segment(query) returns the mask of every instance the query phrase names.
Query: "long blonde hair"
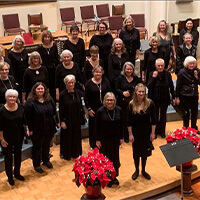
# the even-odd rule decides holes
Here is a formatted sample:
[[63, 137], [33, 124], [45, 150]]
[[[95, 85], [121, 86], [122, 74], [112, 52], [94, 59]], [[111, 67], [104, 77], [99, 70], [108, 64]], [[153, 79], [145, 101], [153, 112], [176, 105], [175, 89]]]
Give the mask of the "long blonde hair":
[[158, 23], [156, 35], [159, 39], [160, 40], [161, 40], [160, 33], [160, 23], [163, 23], [161, 22], [165, 23], [166, 27], [165, 32], [165, 39], [169, 41], [170, 39], [170, 35], [169, 30], [168, 32], [169, 27], [165, 20], [162, 20]]
[[[130, 105], [132, 105], [132, 110], [134, 114], [139, 113], [140, 113], [141, 109], [139, 108], [139, 104], [136, 92], [140, 89], [138, 88], [144, 88], [146, 92], [146, 86], [144, 84], [140, 83], [138, 83], [135, 88], [135, 89], [132, 100], [130, 101]], [[142, 110], [144, 113], [150, 105], [150, 102], [151, 100], [147, 98], [146, 93], [145, 91], [145, 95], [143, 100], [144, 102], [144, 106]]]

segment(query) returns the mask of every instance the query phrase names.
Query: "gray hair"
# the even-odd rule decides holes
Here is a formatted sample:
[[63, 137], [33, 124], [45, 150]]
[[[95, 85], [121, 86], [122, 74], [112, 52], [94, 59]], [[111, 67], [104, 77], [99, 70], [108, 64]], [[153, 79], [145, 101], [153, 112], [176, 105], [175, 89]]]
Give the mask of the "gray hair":
[[7, 98], [9, 96], [14, 96], [18, 97], [18, 91], [14, 89], [8, 89], [5, 93], [5, 98]]
[[157, 63], [161, 61], [164, 65], [165, 63], [164, 59], [160, 58], [158, 58], [157, 60], [156, 58], [155, 65], [157, 65]]
[[134, 76], [135, 75], [134, 70], [135, 67], [132, 62], [125, 62], [122, 69], [121, 74], [121, 75], [126, 76], [125, 71], [125, 70], [127, 66], [128, 65], [132, 67], [133, 68], [133, 72], [132, 76]]
[[12, 43], [12, 47], [15, 47], [16, 39], [20, 39], [22, 42], [22, 48], [24, 46], [25, 42], [23, 37], [19, 35], [15, 36], [15, 37]]
[[68, 76], [67, 74], [63, 80], [65, 84], [65, 86], [68, 82], [74, 80], [72, 81], [76, 82], [76, 79], [74, 75], [70, 74]]
[[33, 64], [32, 61], [33, 58], [38, 57], [39, 57], [39, 64], [41, 65], [42, 64], [42, 60], [40, 54], [36, 51], [35, 51], [31, 53], [29, 58], [28, 63], [29, 65]]
[[66, 53], [70, 55], [71, 59], [73, 58], [73, 53], [69, 50], [65, 49], [67, 50], [63, 50], [60, 56], [61, 57], [60, 60], [62, 63], [63, 59], [65, 53], [66, 55]]
[[196, 59], [192, 56], [187, 56], [185, 59], [183, 64], [185, 68], [186, 67], [187, 69], [188, 64], [192, 62], [195, 62], [195, 66], [197, 62]]

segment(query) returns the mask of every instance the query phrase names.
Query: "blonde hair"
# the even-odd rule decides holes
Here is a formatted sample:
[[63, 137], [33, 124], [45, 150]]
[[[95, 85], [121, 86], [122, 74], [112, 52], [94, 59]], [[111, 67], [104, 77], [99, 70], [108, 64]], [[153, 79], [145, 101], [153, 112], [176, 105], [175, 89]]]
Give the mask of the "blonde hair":
[[16, 43], [16, 39], [20, 39], [22, 42], [22, 47], [20, 48], [23, 48], [25, 43], [24, 38], [22, 36], [18, 35], [16, 36], [15, 37], [12, 43], [12, 47], [15, 48]]
[[160, 39], [156, 36], [152, 36], [149, 41], [149, 44], [151, 47], [153, 42], [157, 42], [159, 47], [160, 45]]
[[75, 84], [76, 80], [76, 79], [74, 75], [70, 74], [68, 75], [66, 75], [63, 81], [64, 81], [65, 85], [70, 81], [72, 81], [73, 80]]
[[0, 62], [0, 69], [1, 71], [3, 67], [6, 66], [7, 66], [10, 71], [10, 65], [6, 62]]
[[95, 71], [99, 70], [103, 71], [101, 72], [104, 73], [104, 70], [102, 66], [98, 65], [98, 66], [93, 67], [92, 71], [92, 75]]
[[132, 110], [134, 114], [139, 113], [140, 113], [141, 109], [140, 109], [138, 100], [136, 92], [140, 89], [138, 88], [144, 88], [145, 90], [145, 95], [143, 100], [144, 102], [144, 106], [142, 110], [144, 113], [150, 105], [150, 102], [151, 100], [147, 98], [146, 93], [146, 86], [144, 84], [140, 83], [136, 85], [132, 100], [130, 101], [130, 105], [132, 105]]
[[129, 18], [132, 22], [133, 28], [135, 27], [135, 22], [133, 18], [132, 18], [130, 15], [126, 17], [123, 22], [123, 29], [126, 30], [126, 22]]
[[116, 98], [113, 92], [107, 92], [104, 97], [103, 102], [104, 107], [106, 107], [106, 99], [109, 97], [113, 97], [114, 101], [113, 109], [114, 107], [115, 109], [116, 103]]
[[36, 51], [35, 51], [31, 53], [28, 61], [28, 64], [31, 65], [33, 64], [32, 60], [34, 59], [32, 58], [39, 57], [39, 64], [41, 65], [42, 64], [42, 60], [40, 54]]
[[165, 31], [166, 40], [170, 41], [168, 40], [170, 40], [170, 35], [168, 31], [168, 25], [165, 20], [161, 20], [158, 24], [157, 28], [157, 32], [156, 35], [159, 39], [160, 40], [161, 40], [160, 33], [160, 23], [163, 23], [161, 22], [165, 23], [166, 28]]

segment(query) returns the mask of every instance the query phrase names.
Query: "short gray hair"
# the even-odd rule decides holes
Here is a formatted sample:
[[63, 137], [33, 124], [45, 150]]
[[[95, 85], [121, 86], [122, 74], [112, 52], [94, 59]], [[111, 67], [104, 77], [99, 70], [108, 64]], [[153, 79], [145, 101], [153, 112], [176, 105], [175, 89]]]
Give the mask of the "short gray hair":
[[5, 93], [5, 98], [7, 98], [9, 96], [14, 96], [18, 97], [18, 91], [14, 89], [8, 89]]
[[22, 42], [22, 48], [24, 46], [25, 42], [23, 37], [19, 35], [15, 36], [15, 37], [12, 43], [12, 47], [15, 47], [16, 39], [20, 39]]
[[64, 81], [65, 85], [70, 81], [72, 81], [72, 79], [75, 83], [76, 81], [76, 79], [74, 75], [70, 74], [68, 75], [66, 75], [63, 81]]
[[69, 50], [65, 49], [67, 50], [63, 50], [60, 56], [61, 57], [60, 60], [62, 63], [63, 59], [64, 54], [66, 54], [66, 53], [70, 55], [71, 59], [73, 58], [73, 53]]
[[134, 76], [135, 75], [134, 70], [135, 67], [132, 62], [125, 62], [122, 69], [121, 74], [121, 75], [126, 76], [125, 71], [125, 70], [127, 66], [128, 65], [132, 67], [133, 68], [133, 72], [132, 76]]
[[185, 59], [183, 64], [185, 68], [186, 67], [187, 69], [187, 67], [190, 62], [195, 62], [195, 65], [197, 63], [196, 59], [192, 56], [187, 56]]
[[164, 64], [165, 64], [165, 63], [164, 59], [160, 58], [158, 58], [157, 60], [156, 58], [155, 65], [160, 61]]

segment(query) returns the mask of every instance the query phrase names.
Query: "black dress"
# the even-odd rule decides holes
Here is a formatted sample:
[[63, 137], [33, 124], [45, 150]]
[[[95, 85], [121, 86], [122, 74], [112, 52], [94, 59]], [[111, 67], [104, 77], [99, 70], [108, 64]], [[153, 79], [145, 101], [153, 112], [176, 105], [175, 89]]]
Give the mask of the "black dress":
[[128, 111], [128, 126], [132, 127], [132, 131], [134, 138], [134, 142], [132, 143], [133, 149], [133, 155], [136, 157], [147, 157], [149, 146], [150, 148], [150, 136], [152, 129], [152, 125], [155, 125], [155, 106], [153, 102], [151, 101], [150, 105], [145, 112], [142, 111], [139, 113], [134, 114], [133, 111], [132, 104], [129, 104]]
[[49, 83], [49, 91], [53, 99], [55, 100], [56, 95], [55, 86], [55, 74], [56, 68], [59, 63], [59, 58], [57, 46], [54, 42], [53, 44], [50, 48], [46, 48], [42, 45], [39, 46], [37, 50], [39, 53], [42, 59], [42, 65], [47, 68], [48, 74], [48, 80], [50, 80]]
[[91, 40], [90, 41], [89, 48], [94, 45], [98, 46], [99, 48], [99, 55], [100, 59], [102, 59], [104, 63], [104, 69], [107, 76], [108, 74], [108, 57], [110, 53], [111, 47], [113, 42], [113, 38], [111, 34], [107, 33], [104, 35], [96, 35], [92, 36]]
[[12, 156], [13, 150], [14, 148], [14, 175], [16, 176], [20, 175], [21, 159], [21, 153], [22, 145], [24, 134], [24, 129], [23, 125], [25, 125], [24, 111], [22, 106], [19, 103], [16, 111], [8, 111], [3, 105], [0, 109], [0, 131], [3, 131], [3, 135], [4, 139], [8, 144], [8, 146], [3, 148], [5, 155], [5, 169], [8, 179], [13, 179], [13, 174], [12, 165], [13, 161]]
[[66, 69], [61, 62], [60, 64], [59, 64], [56, 69], [56, 88], [59, 88], [59, 92], [60, 92], [65, 89], [66, 89], [66, 86], [63, 80], [64, 80], [65, 76], [69, 75], [70, 74], [74, 75], [76, 79], [76, 85], [75, 85], [78, 89], [82, 89], [82, 85], [83, 81], [82, 79], [80, 70], [77, 64], [77, 63], [74, 62], [73, 65], [74, 66], [70, 69]]
[[43, 66], [41, 66], [41, 67], [37, 69], [33, 69], [27, 68], [25, 71], [23, 81], [23, 92], [27, 93], [26, 94], [27, 97], [32, 88], [35, 83], [40, 82], [44, 83], [47, 87], [48, 88], [49, 86], [48, 73], [47, 69]]
[[32, 152], [33, 165], [35, 169], [36, 168], [40, 166], [41, 158], [43, 162], [45, 164], [50, 161], [49, 160], [50, 141], [56, 132], [56, 127], [58, 120], [57, 120], [55, 103], [54, 103], [53, 99], [48, 100], [50, 101], [45, 101], [44, 103], [40, 103], [38, 100], [34, 100], [30, 99], [26, 102], [25, 107], [25, 113], [30, 133], [32, 131], [33, 133], [31, 137], [32, 143], [33, 143]]
[[1, 80], [0, 78], [0, 106], [1, 108], [1, 104], [5, 104], [6, 102], [5, 97], [5, 93], [7, 90], [8, 89], [16, 89], [18, 88], [16, 84], [15, 80], [13, 76], [8, 76], [8, 79], [6, 80]]
[[[84, 71], [84, 75], [85, 83], [90, 79], [93, 77], [92, 71], [93, 69], [93, 67], [89, 61], [88, 59], [86, 62], [85, 60]], [[104, 70], [104, 63], [102, 59], [99, 59], [99, 64]]]
[[[198, 46], [199, 34], [198, 30], [197, 29], [193, 27], [190, 33], [190, 35], [191, 33], [193, 37], [192, 44], [194, 44], [196, 46]], [[179, 39], [179, 45], [183, 44], [184, 42], [183, 37], [185, 34], [186, 32], [187, 34], [187, 28], [184, 29], [183, 28], [180, 32]]]
[[144, 56], [144, 65], [142, 71], [146, 71], [146, 83], [148, 83], [148, 80], [150, 72], [156, 70], [155, 63], [156, 59], [160, 58], [165, 59], [165, 52], [162, 48], [158, 48], [158, 52], [156, 53], [152, 52], [152, 48], [149, 48], [149, 49], [145, 51]]
[[110, 159], [113, 163], [113, 164], [118, 176], [120, 164], [119, 154], [119, 151], [120, 139], [123, 139], [123, 128], [122, 113], [121, 108], [117, 106], [112, 110], [108, 110], [103, 106], [98, 109], [96, 116], [95, 128], [96, 134], [96, 141], [100, 141], [101, 142], [101, 146], [100, 151], [102, 153]]
[[76, 89], [75, 88], [74, 92], [70, 93], [65, 89], [60, 93], [59, 100], [59, 109], [60, 121], [65, 123], [67, 127], [67, 129], [62, 129], [61, 127], [60, 144], [60, 153], [63, 158], [67, 160], [70, 160], [71, 158], [75, 158], [82, 154], [81, 133], [81, 116], [83, 111], [81, 98], [80, 91]]
[[[132, 98], [134, 90], [136, 85], [141, 82], [141, 79], [136, 76], [134, 76], [132, 81], [130, 82], [128, 81], [124, 75], [119, 75], [116, 82], [117, 100], [117, 105], [119, 105], [122, 109], [122, 116], [124, 127], [123, 131], [124, 137], [124, 141], [127, 142], [129, 141], [129, 137], [127, 127], [127, 109], [128, 105]], [[130, 95], [129, 97], [124, 97], [123, 92], [125, 91], [129, 91]]]
[[78, 64], [80, 71], [84, 70], [83, 69], [86, 57], [85, 52], [85, 46], [84, 42], [82, 38], [79, 38], [77, 44], [72, 43], [69, 39], [65, 41], [63, 48], [64, 50], [67, 49], [71, 51], [73, 55], [73, 56], [72, 60]]
[[97, 110], [103, 105], [103, 99], [106, 93], [111, 91], [110, 85], [108, 80], [107, 79], [103, 77], [101, 82], [102, 83], [98, 85], [93, 82], [91, 78], [86, 84], [85, 87], [85, 101], [86, 107], [87, 109], [91, 109], [95, 112], [95, 116], [93, 117], [89, 116], [89, 141], [91, 149], [96, 147], [95, 127], [95, 119]]
[[129, 53], [129, 58], [131, 62], [135, 65], [135, 61], [136, 51], [138, 49], [140, 49], [140, 35], [138, 29], [134, 28], [131, 30], [126, 30], [128, 29], [123, 30], [120, 32], [119, 37], [123, 41], [126, 48], [128, 55]]

